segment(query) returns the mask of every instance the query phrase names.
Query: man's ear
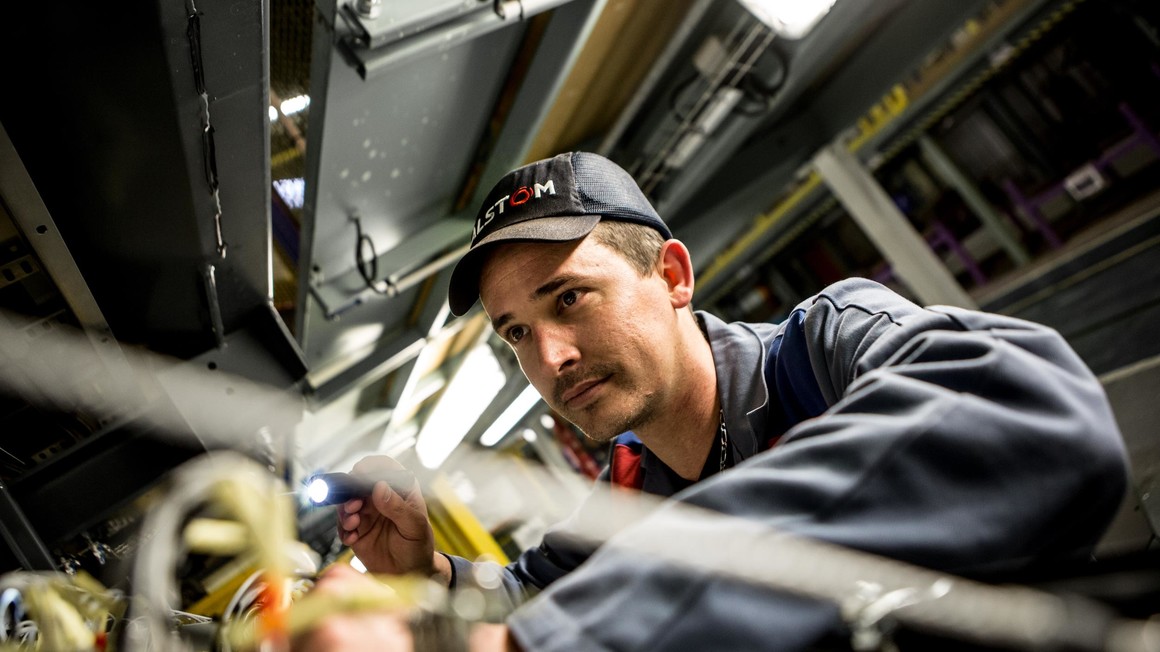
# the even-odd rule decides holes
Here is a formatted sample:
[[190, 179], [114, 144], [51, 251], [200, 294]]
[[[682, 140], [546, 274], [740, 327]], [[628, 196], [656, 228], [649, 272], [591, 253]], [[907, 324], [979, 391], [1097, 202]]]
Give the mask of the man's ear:
[[689, 305], [692, 299], [694, 287], [694, 275], [689, 251], [683, 243], [673, 238], [663, 243], [658, 262], [659, 272], [667, 287], [671, 302], [674, 308], [680, 309]]

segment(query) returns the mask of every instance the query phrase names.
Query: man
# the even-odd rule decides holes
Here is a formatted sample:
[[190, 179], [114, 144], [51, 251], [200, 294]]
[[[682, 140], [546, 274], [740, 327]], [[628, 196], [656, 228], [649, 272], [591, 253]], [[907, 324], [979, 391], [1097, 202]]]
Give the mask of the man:
[[[669, 231], [627, 173], [605, 158], [571, 152], [512, 171], [494, 187], [478, 214], [470, 250], [454, 269], [449, 295], [452, 312], [462, 316], [479, 298], [497, 333], [514, 349], [524, 373], [552, 408], [596, 440], [615, 442], [606, 481], [799, 534], [953, 573], [995, 578], [1089, 553], [1124, 495], [1127, 474], [1123, 446], [1101, 386], [1056, 332], [1030, 322], [948, 307], [922, 309], [873, 282], [855, 278], [834, 285], [799, 305], [781, 325], [729, 323], [691, 309], [694, 281], [689, 252]], [[515, 604], [538, 592], [501, 625], [477, 628], [478, 643], [538, 650], [635, 649], [804, 650], [843, 633], [838, 607], [687, 570], [615, 549], [588, 550], [555, 531], [504, 570], [504, 592]], [[343, 505], [338, 520], [343, 540], [373, 572], [429, 574], [454, 588], [471, 582], [473, 563], [436, 552], [419, 491], [400, 496], [380, 481], [370, 498]], [[355, 466], [364, 474], [396, 463], [375, 456]]]

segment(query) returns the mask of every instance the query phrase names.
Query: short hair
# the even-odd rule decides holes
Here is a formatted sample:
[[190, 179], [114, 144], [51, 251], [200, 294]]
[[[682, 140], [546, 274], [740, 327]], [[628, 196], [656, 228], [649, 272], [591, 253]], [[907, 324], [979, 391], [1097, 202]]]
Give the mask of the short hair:
[[666, 240], [656, 229], [640, 224], [622, 221], [601, 220], [589, 234], [599, 243], [618, 253], [624, 258], [637, 270], [641, 277], [645, 277], [656, 270], [661, 248]]

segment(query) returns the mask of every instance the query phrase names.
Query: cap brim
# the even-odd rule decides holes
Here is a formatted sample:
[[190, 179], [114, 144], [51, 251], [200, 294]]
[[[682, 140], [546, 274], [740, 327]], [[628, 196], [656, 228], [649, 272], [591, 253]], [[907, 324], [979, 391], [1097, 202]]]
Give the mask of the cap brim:
[[560, 242], [575, 240], [586, 236], [602, 218], [598, 215], [557, 216], [534, 219], [505, 226], [489, 234], [474, 245], [458, 262], [452, 272], [448, 295], [450, 309], [454, 315], [461, 316], [469, 311], [479, 297], [480, 269], [485, 257], [485, 250], [498, 243], [509, 241], [537, 241]]

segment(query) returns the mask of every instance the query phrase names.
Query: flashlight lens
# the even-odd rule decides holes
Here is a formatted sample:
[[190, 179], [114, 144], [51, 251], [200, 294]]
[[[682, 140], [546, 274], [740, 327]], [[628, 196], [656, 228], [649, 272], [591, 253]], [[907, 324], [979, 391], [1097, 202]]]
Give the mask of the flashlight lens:
[[325, 501], [329, 493], [329, 487], [325, 480], [321, 478], [315, 478], [310, 483], [308, 487], [307, 492], [309, 499], [316, 504]]

